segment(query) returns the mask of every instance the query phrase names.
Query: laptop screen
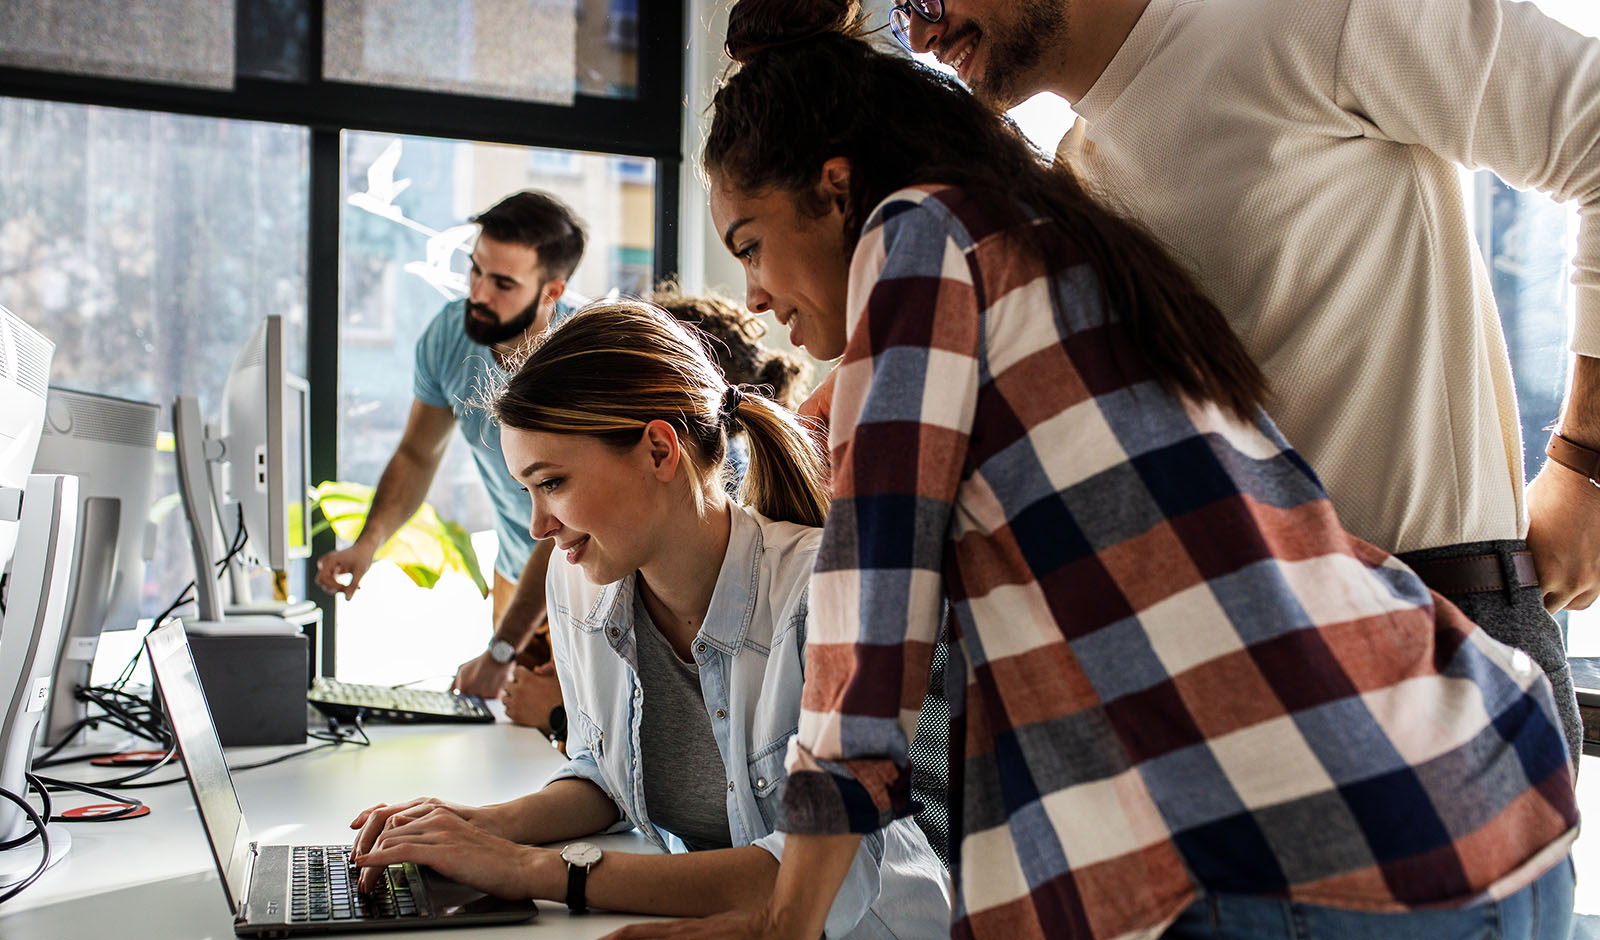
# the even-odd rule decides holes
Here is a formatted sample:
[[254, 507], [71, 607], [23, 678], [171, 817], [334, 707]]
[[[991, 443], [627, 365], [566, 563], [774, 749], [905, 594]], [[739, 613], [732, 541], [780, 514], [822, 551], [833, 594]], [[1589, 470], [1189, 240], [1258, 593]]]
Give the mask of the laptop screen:
[[181, 758], [232, 909], [237, 914], [247, 894], [252, 839], [243, 816], [181, 623], [172, 623], [150, 632], [145, 640], [157, 686], [178, 742]]

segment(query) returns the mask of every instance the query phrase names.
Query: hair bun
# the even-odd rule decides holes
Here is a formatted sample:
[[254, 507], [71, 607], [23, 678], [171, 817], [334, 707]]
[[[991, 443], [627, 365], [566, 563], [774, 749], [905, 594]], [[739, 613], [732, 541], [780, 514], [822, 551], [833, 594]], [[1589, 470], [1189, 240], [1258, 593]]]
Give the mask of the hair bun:
[[832, 33], [855, 37], [863, 34], [866, 17], [858, 0], [737, 0], [730, 11], [725, 51], [735, 63], [745, 64], [764, 51]]

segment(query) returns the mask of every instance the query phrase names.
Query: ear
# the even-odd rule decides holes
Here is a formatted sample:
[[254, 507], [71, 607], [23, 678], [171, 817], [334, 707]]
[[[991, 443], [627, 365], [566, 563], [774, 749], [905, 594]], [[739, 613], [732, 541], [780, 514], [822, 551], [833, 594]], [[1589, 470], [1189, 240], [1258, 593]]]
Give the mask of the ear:
[[681, 445], [675, 429], [668, 422], [658, 419], [648, 423], [645, 427], [641, 443], [645, 446], [652, 474], [658, 481], [665, 483], [674, 480], [681, 458]]
[[545, 282], [537, 302], [540, 307], [552, 305], [563, 295], [566, 287], [566, 278], [551, 278]]
[[848, 158], [840, 156], [828, 159], [822, 166], [815, 192], [823, 204], [835, 206], [842, 212], [847, 205], [850, 193], [851, 165]]

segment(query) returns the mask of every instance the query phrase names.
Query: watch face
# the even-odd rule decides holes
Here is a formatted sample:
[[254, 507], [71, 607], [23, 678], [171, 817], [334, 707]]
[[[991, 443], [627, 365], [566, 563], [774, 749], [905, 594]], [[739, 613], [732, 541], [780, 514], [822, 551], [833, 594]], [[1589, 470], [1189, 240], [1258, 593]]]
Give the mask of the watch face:
[[515, 658], [516, 650], [512, 644], [504, 640], [495, 640], [489, 648], [490, 656], [496, 663], [505, 664], [510, 662]]
[[602, 850], [592, 844], [579, 842], [570, 844], [563, 848], [561, 854], [562, 859], [570, 864], [588, 867], [593, 865], [599, 861], [602, 855]]

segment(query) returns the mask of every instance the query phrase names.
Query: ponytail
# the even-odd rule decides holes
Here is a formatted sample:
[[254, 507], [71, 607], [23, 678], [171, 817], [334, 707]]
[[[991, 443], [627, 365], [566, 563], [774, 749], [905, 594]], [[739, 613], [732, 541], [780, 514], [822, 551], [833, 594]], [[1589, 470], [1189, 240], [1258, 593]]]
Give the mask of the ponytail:
[[796, 414], [761, 396], [743, 392], [727, 415], [746, 431], [750, 446], [750, 464], [740, 493], [742, 502], [768, 518], [821, 527], [825, 518], [829, 497], [825, 464], [815, 441]]

